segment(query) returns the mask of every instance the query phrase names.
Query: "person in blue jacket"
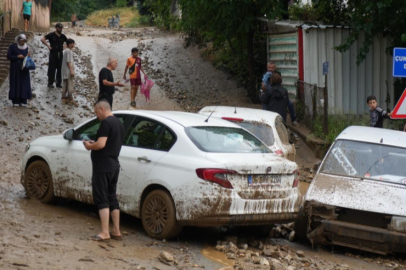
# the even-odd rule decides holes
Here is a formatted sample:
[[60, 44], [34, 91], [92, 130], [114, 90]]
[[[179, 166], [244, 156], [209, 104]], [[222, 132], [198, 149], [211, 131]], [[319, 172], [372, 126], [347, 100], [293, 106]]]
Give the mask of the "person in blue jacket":
[[22, 69], [22, 65], [25, 57], [30, 56], [28, 49], [28, 45], [26, 43], [27, 39], [24, 34], [21, 34], [16, 37], [15, 42], [10, 45], [8, 51], [7, 55], [7, 59], [10, 60], [9, 85], [9, 98], [12, 102], [14, 106], [27, 106], [27, 100], [32, 98], [32, 94], [29, 70]]

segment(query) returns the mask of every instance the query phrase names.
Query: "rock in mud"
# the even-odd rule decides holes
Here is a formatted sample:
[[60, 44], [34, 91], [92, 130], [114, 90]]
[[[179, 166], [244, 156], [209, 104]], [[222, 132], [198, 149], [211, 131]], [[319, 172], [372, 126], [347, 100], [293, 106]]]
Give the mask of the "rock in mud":
[[174, 257], [169, 253], [164, 251], [161, 251], [158, 257], [159, 261], [167, 265], [172, 265], [170, 264], [174, 261]]

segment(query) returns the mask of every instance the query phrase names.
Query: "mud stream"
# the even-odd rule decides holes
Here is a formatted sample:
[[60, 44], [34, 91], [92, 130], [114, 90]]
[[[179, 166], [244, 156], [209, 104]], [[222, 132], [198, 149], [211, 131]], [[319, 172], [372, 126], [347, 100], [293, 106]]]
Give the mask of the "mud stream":
[[[126, 59], [130, 56], [131, 48], [138, 46], [148, 77], [157, 83], [151, 91], [151, 101], [147, 103], [142, 95], [137, 96], [137, 109], [156, 110], [181, 110], [195, 112], [204, 106], [216, 104], [249, 107], [255, 107], [246, 96], [245, 90], [241, 88], [226, 74], [213, 68], [210, 63], [203, 61], [197, 48], [184, 49], [182, 39], [176, 34], [169, 33], [153, 28], [131, 29], [123, 31], [113, 31], [101, 29], [80, 28], [74, 31], [65, 28], [65, 34], [76, 41], [78, 47], [73, 51], [76, 62], [75, 97], [79, 102], [79, 107], [61, 105], [61, 89], [47, 89], [48, 50], [40, 43], [41, 36], [37, 35], [29, 43], [37, 69], [30, 74], [34, 96], [28, 107], [12, 107], [8, 98], [8, 80], [1, 86], [0, 93], [0, 255], [0, 269], [196, 269], [200, 268], [230, 270], [234, 264], [225, 254], [215, 249], [215, 243], [225, 237], [225, 230], [216, 228], [209, 229], [187, 228], [176, 241], [156, 241], [146, 236], [139, 220], [124, 214], [121, 221], [124, 238], [122, 242], [97, 243], [87, 240], [89, 236], [97, 234], [100, 226], [96, 210], [93, 206], [66, 200], [59, 200], [55, 205], [46, 205], [27, 198], [20, 182], [20, 159], [27, 144], [38, 137], [59, 134], [65, 130], [74, 127], [85, 120], [93, 117], [92, 105], [98, 94], [97, 78], [99, 70], [106, 65], [109, 56], [116, 57], [120, 65], [113, 73], [116, 80], [122, 80]], [[381, 258], [374, 256], [357, 258], [347, 255], [345, 250], [333, 255], [327, 250], [312, 251], [309, 245], [293, 244], [282, 240], [275, 245], [288, 245], [293, 249], [302, 249], [311, 257], [321, 257], [328, 261], [344, 262], [351, 269], [391, 269], [388, 265], [402, 265], [398, 258]], [[114, 97], [114, 110], [128, 109], [130, 101], [130, 85], [118, 89]], [[161, 263], [157, 258], [160, 251], [167, 251], [174, 256], [178, 264], [169, 266]], [[310, 150], [303, 148], [302, 153], [298, 155], [308, 155]]]

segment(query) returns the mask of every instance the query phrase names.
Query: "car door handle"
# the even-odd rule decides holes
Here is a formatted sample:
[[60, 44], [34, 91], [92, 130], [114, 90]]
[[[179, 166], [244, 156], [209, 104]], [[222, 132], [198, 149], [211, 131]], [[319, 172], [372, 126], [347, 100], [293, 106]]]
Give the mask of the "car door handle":
[[137, 161], [143, 161], [147, 163], [150, 163], [151, 161], [151, 160], [144, 156], [145, 157], [140, 157], [136, 158], [139, 160]]

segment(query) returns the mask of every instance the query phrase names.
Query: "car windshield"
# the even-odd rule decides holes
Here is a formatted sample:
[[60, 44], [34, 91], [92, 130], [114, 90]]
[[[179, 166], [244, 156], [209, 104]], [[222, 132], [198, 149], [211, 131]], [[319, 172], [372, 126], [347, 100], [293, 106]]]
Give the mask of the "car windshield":
[[272, 146], [274, 143], [274, 137], [272, 127], [262, 123], [253, 121], [245, 121], [241, 122], [237, 122], [235, 123], [246, 129], [252, 133], [263, 142], [268, 146]]
[[362, 142], [342, 140], [338, 140], [334, 145], [325, 160], [320, 172], [324, 173], [371, 179], [402, 184], [406, 184], [406, 149], [398, 147]]
[[207, 152], [232, 153], [271, 153], [271, 150], [257, 138], [255, 136], [244, 130], [239, 128], [225, 127], [186, 127], [186, 132], [189, 137], [200, 150]]

